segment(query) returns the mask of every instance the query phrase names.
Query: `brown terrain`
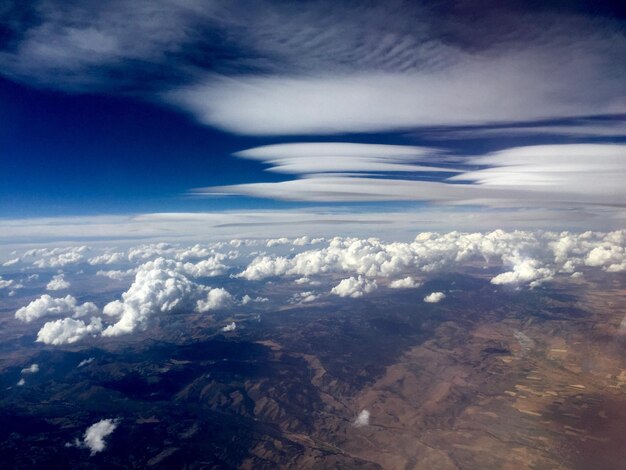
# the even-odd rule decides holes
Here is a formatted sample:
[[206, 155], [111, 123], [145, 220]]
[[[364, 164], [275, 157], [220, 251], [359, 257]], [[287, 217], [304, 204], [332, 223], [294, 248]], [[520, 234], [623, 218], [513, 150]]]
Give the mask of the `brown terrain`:
[[[174, 316], [130, 342], [126, 339], [60, 348], [32, 346], [32, 336], [6, 341], [1, 379], [7, 393], [0, 400], [0, 461], [12, 468], [34, 467], [48, 461], [50, 468], [101, 466], [109, 468], [229, 468], [540, 469], [626, 469], [626, 328], [622, 325], [626, 312], [626, 276], [586, 273], [583, 279], [562, 278], [538, 289], [496, 288], [487, 281], [492, 274], [472, 270], [467, 274], [451, 274], [420, 288], [391, 293], [382, 289], [362, 299], [336, 299], [247, 315], [235, 312], [225, 318], [194, 314]], [[86, 451], [63, 445], [80, 436], [86, 427], [104, 416], [123, 419], [103, 452], [85, 462]], [[42, 372], [27, 378], [28, 387], [15, 387], [22, 366], [38, 362]], [[424, 304], [424, 293], [446, 289], [447, 298], [439, 304]], [[236, 331], [222, 334], [220, 327], [234, 320], [238, 324]], [[77, 368], [77, 363], [89, 357], [96, 358], [88, 366]], [[369, 419], [355, 420], [363, 410], [369, 411]]]

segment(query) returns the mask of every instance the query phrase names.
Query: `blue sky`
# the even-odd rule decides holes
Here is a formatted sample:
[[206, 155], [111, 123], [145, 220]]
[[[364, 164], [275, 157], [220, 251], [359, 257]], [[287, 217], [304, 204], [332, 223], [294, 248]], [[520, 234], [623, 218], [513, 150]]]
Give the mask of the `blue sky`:
[[61, 2], [44, 1], [0, 3], [0, 216], [6, 221], [75, 216], [88, 217], [226, 211], [284, 211], [354, 213], [460, 214], [449, 227], [472, 215], [473, 220], [492, 220], [495, 212], [504, 225], [541, 228], [548, 223], [565, 228], [615, 228], [623, 225], [626, 123], [626, 31], [623, 7], [617, 2], [543, 2], [534, 6], [511, 1], [477, 5], [452, 1], [416, 5], [410, 2], [165, 2]]

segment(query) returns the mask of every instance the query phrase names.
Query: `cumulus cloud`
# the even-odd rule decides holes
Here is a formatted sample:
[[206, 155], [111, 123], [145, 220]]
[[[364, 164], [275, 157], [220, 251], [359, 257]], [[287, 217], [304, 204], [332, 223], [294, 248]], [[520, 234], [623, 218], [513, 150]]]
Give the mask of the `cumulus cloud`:
[[62, 290], [69, 288], [71, 286], [70, 282], [64, 279], [64, 274], [59, 274], [52, 277], [50, 282], [46, 285], [46, 289], [51, 291]]
[[30, 366], [26, 368], [23, 368], [21, 371], [22, 374], [33, 374], [39, 372], [40, 368], [38, 364], [35, 363]]
[[409, 288], [413, 288], [420, 287], [421, 283], [416, 281], [413, 277], [409, 276], [403, 278], [392, 281], [389, 285], [390, 288], [398, 289]]
[[224, 289], [211, 289], [195, 283], [179, 270], [187, 268], [181, 263], [161, 258], [157, 258], [138, 267], [134, 282], [127, 291], [122, 294], [122, 299], [111, 302], [104, 307], [103, 313], [118, 318], [116, 322], [106, 328], [103, 332], [103, 336], [115, 336], [132, 332], [137, 328], [145, 328], [150, 318], [156, 315], [186, 311], [205, 311], [221, 307], [232, 298]]
[[548, 268], [542, 267], [540, 261], [533, 259], [516, 259], [513, 266], [513, 270], [508, 272], [502, 273], [492, 278], [490, 282], [495, 285], [510, 284], [528, 284], [532, 287], [536, 287], [542, 283], [552, 279], [554, 275], [554, 271]]
[[247, 294], [246, 294], [240, 299], [240, 304], [244, 306], [254, 302], [255, 303], [264, 303], [269, 302], [269, 298], [259, 296], [255, 297], [254, 298]]
[[127, 270], [101, 270], [97, 271], [96, 275], [107, 277], [111, 279], [120, 281], [130, 277], [134, 276], [136, 270], [131, 268]]
[[289, 244], [290, 242], [291, 241], [287, 238], [283, 237], [280, 238], [270, 239], [266, 241], [266, 246], [269, 248], [276, 246]]
[[127, 261], [126, 253], [120, 252], [110, 252], [108, 253], [104, 253], [100, 255], [91, 258], [87, 261], [91, 265], [104, 265], [121, 263]]
[[[392, 277], [412, 271], [423, 274], [476, 261], [498, 263], [504, 266], [512, 266], [512, 270], [495, 276], [492, 282], [496, 284], [512, 283], [537, 285], [551, 279], [557, 271], [572, 272], [576, 266], [593, 265], [609, 272], [624, 271], [626, 256], [623, 248], [625, 238], [624, 231], [601, 233], [596, 232], [570, 233], [511, 231], [498, 230], [487, 233], [465, 233], [459, 232], [439, 233], [425, 232], [418, 234], [412, 242], [386, 242], [373, 238], [363, 239], [338, 237], [331, 239], [325, 247], [303, 251], [290, 256], [264, 255], [254, 258], [238, 277], [250, 280], [259, 280], [277, 276], [304, 276], [297, 279], [296, 283], [305, 283], [309, 276], [330, 273], [344, 273], [372, 278], [379, 277]], [[401, 283], [410, 283], [404, 278]]]
[[236, 324], [235, 322], [232, 322], [222, 328], [222, 331], [225, 332], [231, 332], [237, 329]]
[[75, 317], [79, 317], [96, 314], [98, 310], [97, 306], [91, 302], [87, 302], [82, 304], [78, 303], [77, 299], [70, 295], [60, 298], [54, 298], [47, 294], [45, 294], [31, 302], [26, 306], [21, 308], [15, 313], [15, 317], [19, 320], [28, 323], [41, 317], [53, 315], [71, 315]]
[[15, 281], [13, 280], [2, 279], [2, 276], [0, 276], [0, 289], [7, 288], [15, 288]]
[[222, 308], [230, 304], [233, 300], [232, 296], [229, 292], [222, 288], [213, 288], [208, 291], [205, 298], [198, 300], [196, 304], [196, 311], [201, 312], [205, 312]]
[[106, 446], [105, 439], [111, 434], [112, 434], [119, 424], [119, 419], [102, 419], [92, 425], [85, 431], [82, 444], [89, 449], [92, 456], [104, 450]]
[[26, 382], [24, 378], [20, 378], [16, 385], [20, 387], [25, 385]]
[[424, 297], [424, 302], [429, 303], [437, 303], [444, 299], [447, 296], [442, 292], [433, 292]]
[[294, 294], [289, 300], [290, 303], [309, 303], [314, 301], [318, 299], [319, 295], [311, 291], [307, 291]]
[[341, 280], [339, 284], [332, 288], [330, 292], [341, 297], [346, 297], [357, 298], [362, 296], [375, 290], [377, 287], [376, 281], [369, 280], [360, 275], [357, 278], [353, 277]]
[[359, 414], [353, 423], [354, 426], [358, 428], [359, 427], [364, 427], [369, 425], [370, 417], [370, 413], [368, 410], [364, 409]]
[[76, 247], [58, 248], [49, 249], [45, 248], [41, 249], [35, 249], [27, 251], [24, 256], [28, 258], [34, 258], [33, 265], [39, 268], [57, 268], [78, 263], [84, 260], [86, 254], [90, 249], [86, 246], [80, 246]]
[[79, 341], [91, 335], [96, 337], [102, 330], [102, 322], [100, 318], [92, 317], [90, 323], [86, 323], [82, 320], [78, 320], [71, 318], [66, 318], [48, 322], [39, 330], [36, 341], [55, 346], [66, 344], [71, 344]]

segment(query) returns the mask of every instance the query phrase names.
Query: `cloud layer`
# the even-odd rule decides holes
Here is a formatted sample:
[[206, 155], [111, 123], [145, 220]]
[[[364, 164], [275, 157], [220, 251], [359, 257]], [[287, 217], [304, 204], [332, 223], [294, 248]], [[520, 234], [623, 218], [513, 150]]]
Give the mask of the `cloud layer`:
[[[97, 305], [91, 302], [81, 303], [71, 295], [55, 298], [45, 293], [17, 310], [14, 318], [25, 323], [37, 322], [47, 316], [61, 317], [38, 325], [37, 342], [57, 346], [71, 344], [92, 337], [102, 340], [107, 337], [129, 335], [154, 327], [165, 315], [216, 312], [218, 316], [234, 308], [255, 311], [282, 306], [336, 301], [338, 297], [355, 300], [382, 289], [421, 289], [426, 282], [444, 272], [480, 267], [488, 270], [488, 280], [495, 286], [510, 286], [517, 289], [537, 288], [557, 278], [561, 280], [577, 279], [590, 270], [601, 270], [608, 275], [626, 271], [626, 231], [602, 232], [577, 232], [513, 231], [496, 230], [489, 232], [421, 232], [410, 241], [386, 241], [378, 238], [336, 237], [325, 239], [305, 237], [258, 239], [235, 239], [207, 244], [186, 245], [165, 243], [145, 244], [124, 249], [116, 247], [117, 265], [123, 273], [130, 272], [134, 280], [122, 277], [114, 284], [128, 282], [128, 287], [118, 287], [121, 297], [103, 306], [101, 315]], [[86, 247], [101, 263], [90, 266], [90, 274], [81, 274], [101, 280], [99, 267], [110, 266], [101, 253], [113, 253], [111, 247]], [[436, 303], [446, 297], [444, 292], [422, 293], [425, 302]], [[228, 282], [228, 288], [207, 286], [208, 275], [220, 283]], [[40, 269], [35, 256], [23, 270]], [[23, 282], [38, 282], [30, 274]], [[214, 269], [222, 276], [215, 279]], [[45, 259], [49, 252], [42, 252]]]

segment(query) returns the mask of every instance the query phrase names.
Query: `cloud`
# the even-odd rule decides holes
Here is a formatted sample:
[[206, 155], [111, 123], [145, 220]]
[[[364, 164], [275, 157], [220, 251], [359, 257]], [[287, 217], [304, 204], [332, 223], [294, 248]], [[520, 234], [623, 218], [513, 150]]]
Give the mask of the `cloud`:
[[[401, 178], [385, 172], [375, 179], [364, 173], [367, 161], [374, 161], [380, 171], [394, 171], [384, 167], [390, 163], [371, 156], [384, 151], [377, 146], [364, 145], [358, 162], [352, 162], [352, 174], [332, 174], [332, 165], [341, 164], [342, 156], [329, 158], [331, 166], [326, 166], [322, 157], [306, 157], [314, 154], [316, 145], [320, 145], [322, 155], [327, 144], [284, 144], [294, 148], [294, 157], [270, 158], [266, 154], [274, 152], [280, 155], [288, 151], [280, 146], [275, 150], [262, 148], [250, 150], [259, 158], [269, 158], [278, 172], [284, 163], [295, 173], [304, 175], [298, 179], [277, 182], [253, 183], [194, 189], [192, 195], [238, 194], [255, 197], [294, 201], [329, 202], [426, 201], [439, 204], [474, 204], [480, 206], [535, 207], [564, 206], [569, 208], [601, 205], [623, 207], [626, 199], [626, 190], [622, 182], [626, 176], [626, 162], [622, 157], [626, 151], [626, 145], [610, 144], [580, 144], [516, 147], [477, 157], [457, 159], [456, 168], [450, 167], [443, 168], [415, 166], [414, 171], [448, 171], [459, 173], [439, 181], [425, 181]], [[341, 144], [333, 144], [328, 150], [340, 151]], [[387, 159], [400, 158], [391, 151]], [[352, 147], [359, 144], [346, 144], [348, 154]]]
[[364, 409], [359, 414], [355, 420], [353, 424], [354, 426], [358, 428], [360, 427], [364, 427], [369, 425], [370, 416], [370, 412], [368, 410]]
[[91, 265], [104, 265], [121, 263], [127, 261], [127, 258], [124, 252], [111, 252], [109, 253], [105, 253], [101, 255], [96, 256], [89, 259], [88, 262]]
[[[594, 58], [582, 53], [578, 60], [566, 62], [555, 58], [556, 51], [507, 51], [507, 55], [486, 57], [463, 57], [454, 64], [439, 70], [399, 73], [364, 72], [337, 74], [324, 73], [313, 76], [283, 75], [248, 77], [218, 80], [212, 77], [203, 83], [184, 87], [167, 95], [170, 101], [191, 111], [200, 122], [239, 134], [268, 135], [310, 135], [389, 131], [419, 127], [471, 125], [501, 122], [544, 120], [564, 117], [624, 113], [625, 107], [622, 83], [615, 77], [603, 76], [602, 70], [614, 70], [614, 64], [604, 63], [602, 68], [593, 67]], [[593, 88], [593, 79], [603, 86]]]
[[479, 157], [474, 157], [467, 160], [469, 164], [489, 166], [489, 168], [465, 172], [450, 178], [451, 181], [471, 181], [482, 187], [507, 188], [514, 189], [518, 187], [528, 191], [538, 191], [552, 194], [554, 198], [569, 197], [569, 201], [593, 202], [601, 200], [623, 205], [626, 198], [626, 190], [622, 183], [626, 176], [626, 162], [623, 157], [626, 153], [626, 145], [610, 144], [570, 144], [568, 145], [544, 145], [512, 148]]
[[206, 311], [223, 306], [230, 298], [230, 294], [223, 289], [213, 289], [197, 284], [189, 279], [181, 270], [188, 269], [182, 263], [162, 258], [158, 258], [138, 266], [134, 282], [127, 291], [122, 294], [122, 299], [111, 302], [104, 307], [102, 312], [118, 319], [115, 323], [107, 327], [103, 332], [103, 336], [114, 336], [131, 333], [137, 328], [145, 329], [150, 318], [156, 315], [186, 311]]
[[47, 248], [29, 250], [23, 255], [28, 258], [35, 258], [32, 264], [39, 268], [56, 268], [79, 263], [83, 260], [87, 251], [89, 250], [87, 246], [76, 246], [78, 247], [58, 248], [49, 249]]
[[442, 168], [435, 166], [417, 165], [413, 162], [423, 156], [431, 157], [442, 152], [437, 149], [409, 146], [354, 143], [291, 143], [289, 144], [279, 144], [253, 148], [235, 153], [237, 157], [261, 161], [271, 165], [269, 170], [274, 172], [292, 174], [315, 174], [333, 172], [440, 172], [444, 171], [453, 172], [459, 171], [452, 168]]
[[46, 285], [46, 289], [52, 291], [68, 289], [71, 285], [68, 281], [64, 279], [64, 274], [60, 274], [53, 276], [52, 280]]
[[8, 42], [0, 52], [0, 69], [5, 77], [40, 86], [87, 92], [101, 91], [133, 93], [149, 101], [164, 101], [194, 114], [201, 122], [237, 133], [272, 135], [386, 131], [418, 127], [500, 122], [507, 123], [549, 118], [624, 113], [622, 53], [625, 41], [622, 22], [596, 15], [585, 17], [575, 6], [564, 5], [557, 9], [486, 8], [479, 16], [456, 3], [443, 9], [456, 14], [442, 14], [440, 6], [410, 2], [354, 3], [315, 1], [296, 5], [284, 2], [133, 1], [115, 1], [106, 7], [94, 1], [67, 2], [51, 0], [4, 11]]
[[[96, 216], [7, 219], [0, 220], [0, 233], [1, 249], [10, 250], [21, 247], [23, 243], [59, 243], [72, 244], [79, 240], [135, 245], [140, 240], [160, 239], [180, 243], [194, 243], [207, 240], [230, 241], [233, 237], [254, 239], [281, 236], [300, 236], [304, 231], [311, 236], [329, 238], [357, 233], [364, 237], [373, 236], [392, 238], [414, 232], [416, 227], [434, 231], [467, 230], [487, 231], [497, 229], [545, 229], [547, 225], [553, 230], [590, 230], [605, 231], [623, 227], [626, 213], [623, 208], [606, 206], [521, 208], [505, 207], [474, 207], [432, 206], [420, 204], [419, 210], [412, 206], [404, 209], [397, 206], [377, 209], [348, 210], [344, 206], [301, 208], [294, 210], [270, 210], [182, 213], [159, 213], [130, 216]], [[361, 190], [368, 192], [373, 182], [365, 181]], [[171, 255], [153, 252], [149, 258]], [[336, 186], [342, 195], [341, 180]], [[145, 249], [139, 249], [138, 253], [145, 254]], [[141, 261], [134, 256], [130, 261]], [[293, 185], [298, 195], [298, 185]], [[134, 248], [129, 251], [129, 257], [134, 252]], [[518, 193], [510, 190], [509, 195]]]
[[36, 341], [55, 346], [75, 343], [91, 335], [94, 336], [98, 334], [102, 331], [102, 322], [100, 318], [92, 317], [90, 323], [86, 324], [84, 321], [71, 318], [66, 318], [48, 322], [39, 330]]
[[548, 268], [542, 267], [540, 261], [533, 259], [518, 259], [513, 260], [513, 270], [508, 272], [502, 273], [492, 278], [490, 282], [495, 285], [510, 284], [526, 284], [530, 283], [530, 287], [535, 287], [544, 282], [551, 280], [554, 275], [554, 271]]
[[196, 311], [201, 312], [205, 312], [218, 309], [223, 308], [229, 305], [233, 300], [232, 296], [229, 292], [222, 288], [213, 288], [208, 291], [205, 298], [198, 300], [196, 304]]
[[338, 284], [332, 288], [330, 292], [341, 297], [345, 297], [358, 298], [375, 290], [377, 287], [376, 281], [371, 281], [359, 275], [357, 278], [351, 277], [343, 280]]
[[[606, 233], [586, 232], [577, 234], [568, 232], [533, 232], [497, 230], [489, 233], [467, 233], [459, 232], [439, 233], [425, 232], [418, 234], [412, 242], [386, 242], [372, 238], [365, 239], [337, 237], [330, 239], [327, 246], [300, 252], [290, 256], [264, 255], [256, 257], [236, 276], [249, 280], [260, 280], [277, 276], [297, 277], [333, 273], [343, 273], [370, 278], [381, 277], [389, 278], [412, 271], [426, 273], [462, 265], [467, 262], [480, 261], [514, 267], [511, 271], [496, 275], [491, 282], [495, 284], [513, 283], [537, 285], [550, 279], [559, 271], [572, 272], [576, 267], [591, 264], [610, 272], [626, 271], [626, 253], [623, 248], [626, 232], [620, 231]], [[345, 282], [345, 288], [359, 281], [353, 277]], [[397, 282], [408, 285], [411, 281], [405, 278]], [[296, 283], [307, 282], [297, 278]]]
[[16, 385], [20, 387], [25, 385], [26, 382], [24, 378], [20, 378]]
[[222, 328], [222, 331], [225, 332], [231, 332], [235, 330], [236, 330], [237, 327], [235, 322], [232, 322]]
[[85, 432], [83, 438], [83, 445], [89, 449], [92, 456], [104, 450], [106, 446], [105, 438], [112, 434], [119, 424], [119, 420], [115, 419], [102, 419], [89, 427]]
[[80, 368], [85, 366], [88, 365], [94, 361], [95, 361], [95, 357], [91, 357], [81, 361], [77, 366], [77, 368]]
[[258, 296], [254, 298], [250, 296], [246, 293], [241, 299], [240, 304], [245, 306], [246, 305], [253, 302], [258, 303], [263, 303], [270, 302], [268, 298]]
[[45, 294], [31, 302], [26, 306], [21, 308], [15, 313], [15, 317], [19, 320], [28, 323], [41, 317], [53, 315], [71, 315], [78, 317], [94, 314], [98, 312], [97, 306], [91, 302], [87, 302], [82, 304], [78, 303], [77, 299], [70, 295], [62, 298], [52, 298], [49, 294]]
[[312, 302], [318, 299], [320, 296], [311, 291], [307, 291], [294, 294], [289, 300], [290, 303], [297, 303], [301, 304], [308, 303]]
[[[193, 0], [181, 2], [156, 2], [141, 0], [128, 4], [122, 1], [115, 0], [106, 8], [97, 2], [83, 1], [69, 3], [54, 0], [38, 3], [6, 26], [18, 27], [14, 33], [19, 39], [11, 47], [0, 51], [0, 63], [5, 75], [15, 79], [50, 87], [74, 91], [81, 91], [129, 86], [134, 80], [145, 79], [158, 63], [164, 68], [166, 58], [177, 51], [190, 39], [189, 35], [200, 18], [206, 19], [212, 10], [211, 5], [205, 2], [200, 3]], [[28, 23], [24, 18], [36, 18]], [[111, 73], [124, 70], [124, 74]]]
[[127, 270], [100, 270], [95, 274], [102, 276], [107, 277], [111, 279], [120, 281], [128, 277], [135, 276], [136, 270], [131, 268]]
[[194, 264], [189, 262], [183, 264], [183, 270], [189, 275], [195, 277], [209, 277], [218, 276], [225, 273], [227, 268], [222, 261], [228, 256], [218, 253], [207, 259], [205, 259]]
[[437, 303], [444, 299], [445, 299], [446, 295], [442, 292], [433, 292], [424, 297], [424, 302], [429, 303]]
[[2, 279], [2, 276], [0, 276], [0, 289], [9, 288], [14, 288], [15, 286], [15, 282], [14, 280], [10, 280]]
[[40, 368], [38, 364], [35, 363], [30, 366], [26, 368], [23, 368], [21, 371], [22, 374], [33, 374], [39, 372]]
[[409, 276], [404, 278], [392, 281], [389, 285], [390, 288], [398, 289], [409, 288], [416, 288], [422, 285], [419, 281], [418, 283], [413, 277]]

